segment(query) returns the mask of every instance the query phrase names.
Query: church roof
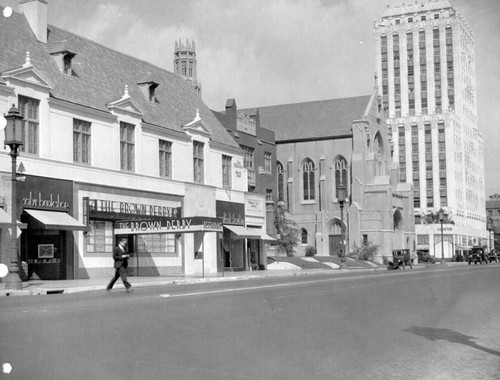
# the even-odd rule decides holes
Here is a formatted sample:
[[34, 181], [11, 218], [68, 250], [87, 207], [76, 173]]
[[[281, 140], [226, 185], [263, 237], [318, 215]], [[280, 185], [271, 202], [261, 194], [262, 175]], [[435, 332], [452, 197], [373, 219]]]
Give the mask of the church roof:
[[[275, 132], [275, 136], [276, 142], [292, 140], [301, 140], [315, 138], [329, 138], [352, 135], [351, 126], [353, 121], [362, 119], [370, 101], [371, 95], [300, 103], [263, 107], [258, 107], [260, 114], [260, 123], [261, 127], [269, 129]], [[254, 109], [242, 110], [238, 111], [250, 114]]]
[[[184, 133], [182, 126], [192, 121], [198, 109], [204, 124], [210, 131], [212, 141], [234, 148], [238, 146], [234, 140], [216, 118], [188, 82], [173, 73], [149, 63], [111, 49], [56, 27], [48, 25], [49, 30], [47, 44], [39, 42], [32, 31], [24, 15], [15, 12], [8, 18], [3, 17], [0, 21], [0, 75], [4, 72], [22, 67], [26, 59], [26, 52], [30, 52], [31, 63], [35, 68], [52, 86], [50, 97], [81, 105], [108, 113], [107, 104], [122, 98], [126, 84], [131, 98], [144, 113], [143, 122], [166, 128], [177, 132]], [[50, 53], [61, 48], [62, 44], [77, 53], [72, 62], [73, 76], [62, 74]], [[155, 94], [157, 101], [152, 102], [144, 96], [139, 85], [144, 79], [145, 73], [158, 84]]]

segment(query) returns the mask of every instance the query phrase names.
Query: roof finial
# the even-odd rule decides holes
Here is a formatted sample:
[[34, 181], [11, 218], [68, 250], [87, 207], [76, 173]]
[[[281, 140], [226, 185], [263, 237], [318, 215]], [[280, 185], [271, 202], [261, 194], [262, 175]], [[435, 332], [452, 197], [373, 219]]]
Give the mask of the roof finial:
[[125, 85], [124, 96], [124, 97], [128, 97], [129, 96], [128, 85]]
[[199, 111], [198, 107], [196, 110], [196, 114], [195, 119], [200, 119]]
[[24, 64], [23, 63], [23, 67], [27, 67], [31, 66], [30, 55], [29, 51], [27, 51], [26, 54], [26, 60]]

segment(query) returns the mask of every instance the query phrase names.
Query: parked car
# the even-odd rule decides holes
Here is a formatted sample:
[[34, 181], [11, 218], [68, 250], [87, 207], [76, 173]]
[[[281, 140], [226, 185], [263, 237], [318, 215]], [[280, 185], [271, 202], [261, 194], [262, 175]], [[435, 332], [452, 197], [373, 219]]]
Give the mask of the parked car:
[[482, 262], [486, 263], [486, 265], [489, 261], [488, 262], [488, 257], [486, 253], [486, 248], [482, 246], [476, 246], [472, 247], [472, 250], [468, 257], [468, 262], [470, 266], [473, 261], [476, 266], [477, 263], [482, 264]]
[[488, 260], [490, 263], [495, 262], [499, 262], [499, 258], [495, 251], [496, 250], [490, 250], [490, 252], [488, 254]]

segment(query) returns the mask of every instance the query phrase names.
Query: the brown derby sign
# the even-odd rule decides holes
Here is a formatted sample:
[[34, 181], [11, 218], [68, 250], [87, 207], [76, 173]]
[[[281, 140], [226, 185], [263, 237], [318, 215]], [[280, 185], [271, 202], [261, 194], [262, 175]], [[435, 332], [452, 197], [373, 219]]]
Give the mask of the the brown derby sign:
[[166, 218], [156, 219], [134, 220], [119, 221], [115, 222], [115, 229], [114, 231], [116, 235], [127, 234], [139, 234], [162, 233], [175, 233], [198, 232], [222, 232], [222, 221], [220, 218], [198, 217], [193, 217], [191, 218]]

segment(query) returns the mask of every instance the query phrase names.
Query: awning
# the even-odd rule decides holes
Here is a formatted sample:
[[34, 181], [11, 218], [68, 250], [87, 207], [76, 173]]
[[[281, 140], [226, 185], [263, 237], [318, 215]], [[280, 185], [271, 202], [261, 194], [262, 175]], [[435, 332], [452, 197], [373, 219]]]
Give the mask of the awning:
[[[11, 219], [11, 215], [10, 215], [2, 209], [0, 207], [0, 228], [9, 227], [11, 227], [11, 223], [12, 223]], [[22, 229], [24, 229], [26, 228], [26, 224], [22, 223], [19, 221], [17, 221], [17, 226]]]
[[224, 227], [228, 229], [234, 233], [239, 237], [237, 238], [246, 239], [260, 239], [268, 241], [274, 241], [275, 239], [263, 232], [261, 228], [256, 228], [248, 227], [246, 228], [241, 226], [225, 225]]
[[246, 228], [242, 226], [226, 225], [224, 225], [224, 228], [226, 228], [231, 231], [239, 237], [237, 238], [246, 239], [260, 239], [262, 234], [262, 230], [259, 228]]
[[41, 210], [30, 210], [25, 209], [24, 211], [40, 222], [44, 227], [45, 229], [56, 230], [88, 230], [88, 227], [72, 217], [68, 214], [64, 212], [49, 211]]
[[264, 232], [262, 232], [262, 234], [261, 239], [265, 241], [275, 241], [276, 239], [270, 236]]

